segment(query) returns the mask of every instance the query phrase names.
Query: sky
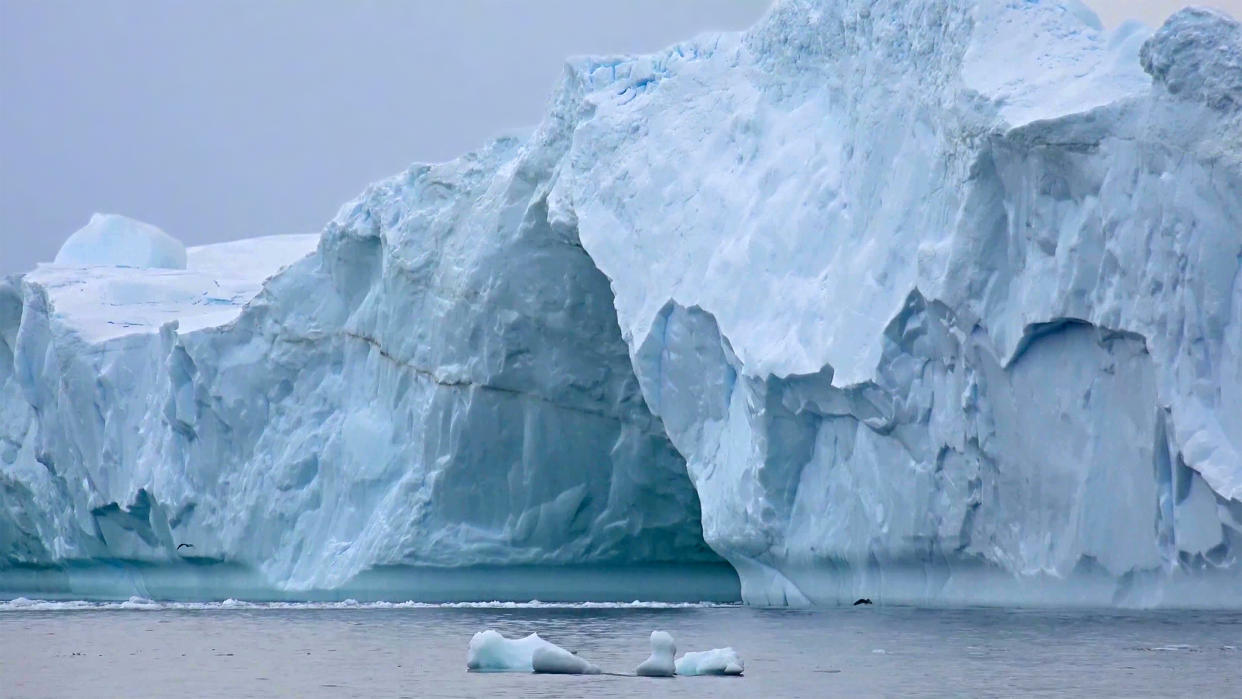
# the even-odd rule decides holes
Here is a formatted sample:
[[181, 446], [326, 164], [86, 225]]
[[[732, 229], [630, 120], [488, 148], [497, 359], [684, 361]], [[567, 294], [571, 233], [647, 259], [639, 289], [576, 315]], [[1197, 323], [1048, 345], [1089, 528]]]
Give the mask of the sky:
[[[770, 0], [455, 0], [92, 0], [0, 0], [0, 275], [21, 272], [52, 258], [62, 241], [97, 211], [123, 214], [155, 224], [190, 245], [270, 234], [315, 232], [368, 183], [400, 171], [412, 163], [446, 160], [478, 147], [494, 136], [537, 124], [568, 55], [650, 52], [702, 32], [746, 28], [762, 15]], [[1173, 0], [1086, 0], [1109, 27], [1133, 16], [1154, 27], [1184, 3]], [[1207, 0], [1211, 4], [1242, 18], [1242, 0]]]

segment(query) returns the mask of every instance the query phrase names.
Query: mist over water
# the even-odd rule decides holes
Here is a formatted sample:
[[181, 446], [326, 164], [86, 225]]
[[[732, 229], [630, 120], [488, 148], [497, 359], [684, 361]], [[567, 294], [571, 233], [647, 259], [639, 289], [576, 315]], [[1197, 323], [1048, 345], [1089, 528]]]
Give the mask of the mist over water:
[[[1237, 693], [1242, 653], [1242, 614], [1217, 612], [1029, 611], [982, 609], [849, 608], [808, 611], [755, 609], [734, 606], [482, 604], [461, 605], [251, 604], [240, 602], [190, 605], [133, 600], [128, 603], [58, 603], [10, 602], [0, 608], [0, 670], [4, 694], [23, 697], [122, 696], [478, 697], [483, 696], [724, 697], [919, 696], [1229, 696]], [[743, 678], [684, 677], [663, 679], [617, 676], [552, 676], [517, 673], [467, 673], [466, 648], [472, 633], [490, 627], [509, 637], [535, 632], [599, 665], [607, 672], [629, 673], [649, 653], [647, 637], [653, 628], [671, 632], [680, 652], [732, 645], [746, 663]]]

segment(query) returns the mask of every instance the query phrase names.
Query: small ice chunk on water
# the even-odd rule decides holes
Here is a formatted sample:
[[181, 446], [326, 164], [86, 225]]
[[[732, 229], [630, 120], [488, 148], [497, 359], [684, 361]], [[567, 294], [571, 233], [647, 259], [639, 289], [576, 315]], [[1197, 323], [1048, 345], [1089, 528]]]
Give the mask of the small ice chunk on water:
[[99, 265], [150, 268], [187, 269], [187, 250], [180, 241], [153, 225], [118, 215], [95, 213], [85, 227], [74, 232], [63, 244], [53, 260], [56, 265], [83, 266]]
[[493, 629], [475, 633], [468, 645], [467, 669], [482, 671], [509, 671], [566, 674], [600, 674], [599, 668], [568, 651], [539, 637], [536, 633], [517, 639], [507, 639]]
[[741, 675], [744, 670], [743, 663], [735, 651], [730, 647], [698, 652], [688, 652], [676, 661], [675, 667], [677, 675]]
[[672, 677], [676, 672], [674, 660], [676, 650], [673, 638], [669, 633], [657, 630], [652, 632], [650, 637], [651, 655], [636, 668], [635, 673], [640, 676], [661, 677]]
[[529, 672], [533, 671], [532, 657], [536, 650], [546, 647], [559, 648], [544, 640], [534, 633], [520, 639], [506, 639], [500, 633], [489, 629], [473, 635], [468, 647], [467, 668], [471, 670], [494, 671], [512, 671]]
[[532, 668], [535, 673], [562, 674], [601, 674], [600, 668], [593, 664], [568, 651], [553, 644], [543, 642], [546, 644], [536, 648], [532, 656]]

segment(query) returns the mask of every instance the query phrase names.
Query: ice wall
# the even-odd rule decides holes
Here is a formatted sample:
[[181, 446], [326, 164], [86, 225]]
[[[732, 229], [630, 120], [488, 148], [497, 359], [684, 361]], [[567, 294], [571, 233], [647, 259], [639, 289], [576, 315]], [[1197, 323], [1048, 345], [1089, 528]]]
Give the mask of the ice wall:
[[[446, 587], [486, 599], [579, 598], [737, 599], [737, 577], [701, 540], [698, 502], [682, 461], [643, 402], [616, 323], [608, 284], [578, 244], [575, 230], [546, 220], [546, 159], [503, 141], [450, 164], [418, 167], [373, 187], [341, 211], [319, 240], [281, 237], [191, 250], [187, 272], [46, 265], [0, 288], [4, 334], [0, 381], [5, 409], [0, 460], [0, 550], [13, 588], [35, 586], [38, 594], [306, 597], [340, 589], [355, 597], [454, 599]], [[669, 566], [684, 572], [685, 588], [669, 585]], [[590, 593], [561, 589], [573, 580]]]
[[588, 106], [553, 194], [554, 215], [576, 220], [585, 249], [614, 283], [619, 317], [645, 397], [688, 463], [703, 505], [706, 540], [739, 569], [746, 601], [757, 603], [834, 603], [866, 595], [891, 601], [1107, 604], [1242, 604], [1238, 556], [1242, 541], [1242, 130], [1242, 41], [1236, 21], [1212, 11], [1184, 10], [1153, 36], [1132, 24], [1108, 36], [1056, 2], [792, 2], [781, 3], [751, 33], [678, 46], [663, 56], [573, 66]]
[[[884, 602], [1242, 606], [1242, 29], [1222, 13], [1186, 9], [1154, 33], [1133, 23], [1107, 34], [1079, 2], [979, 0], [784, 0], [746, 34], [701, 37], [652, 56], [571, 60], [545, 120], [527, 142], [503, 140], [449, 164], [417, 167], [370, 188], [331, 222], [311, 255], [227, 302], [230, 315], [205, 319], [200, 296], [133, 307], [80, 304], [68, 292], [99, 279], [105, 291], [162, 276], [156, 295], [198, 288], [177, 274], [43, 268], [0, 287], [0, 488], [0, 556], [24, 569], [101, 559], [182, 565], [173, 543], [193, 540], [196, 557], [258, 571], [264, 584], [284, 591], [342, 589], [364, 578], [390, 580], [407, 566], [455, 571], [677, 563], [714, 561], [703, 541], [735, 567], [750, 604], [833, 604], [864, 596]], [[478, 595], [508, 583], [502, 574], [469, 577]]]

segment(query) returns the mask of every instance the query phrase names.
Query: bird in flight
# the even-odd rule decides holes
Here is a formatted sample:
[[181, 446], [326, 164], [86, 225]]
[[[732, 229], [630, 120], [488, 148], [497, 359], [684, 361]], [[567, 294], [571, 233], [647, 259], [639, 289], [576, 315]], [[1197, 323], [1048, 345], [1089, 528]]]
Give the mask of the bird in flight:
[[187, 548], [191, 548], [195, 547], [191, 544], [186, 543], [182, 543], [177, 546], [177, 550], [179, 550], [184, 547]]

